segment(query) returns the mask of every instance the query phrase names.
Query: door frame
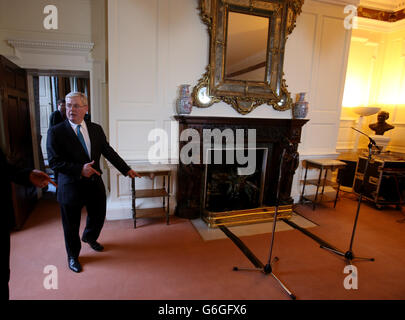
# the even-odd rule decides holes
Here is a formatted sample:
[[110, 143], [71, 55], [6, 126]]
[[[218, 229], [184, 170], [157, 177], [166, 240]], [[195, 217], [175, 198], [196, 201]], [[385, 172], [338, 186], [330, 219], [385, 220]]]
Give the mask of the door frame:
[[[107, 56], [93, 54], [94, 43], [90, 42], [57, 41], [49, 40], [43, 41], [35, 40], [8, 39], [8, 43], [14, 50], [14, 54], [5, 57], [28, 71], [32, 71], [32, 74], [28, 76], [29, 87], [32, 92], [29, 93], [30, 104], [30, 108], [34, 108], [33, 79], [33, 74], [58, 70], [62, 74], [70, 75], [70, 70], [76, 70], [89, 73], [90, 77], [89, 80], [91, 87], [89, 98], [92, 104], [92, 108], [91, 117], [92, 121], [100, 124], [108, 135], [109, 130], [108, 115], [108, 87], [106, 70]], [[106, 161], [101, 161], [102, 170], [107, 174], [103, 174], [104, 184], [109, 185], [109, 171]], [[37, 164], [39, 164], [38, 149], [37, 144], [33, 153], [37, 155]], [[31, 124], [34, 125], [37, 119], [33, 118]], [[34, 109], [30, 109], [31, 115], [36, 116], [33, 112]], [[36, 135], [36, 127], [32, 126], [35, 130], [34, 134]]]
[[[90, 71], [74, 70], [61, 70], [39, 69], [30, 69], [26, 69], [27, 75], [28, 90], [29, 100], [30, 118], [31, 122], [31, 130], [34, 153], [34, 162], [36, 168], [40, 168], [41, 164], [40, 156], [39, 151], [41, 148], [39, 137], [41, 133], [37, 131], [37, 122], [41, 120], [36, 118], [36, 116], [40, 110], [36, 110], [37, 108], [35, 101], [34, 77], [45, 76], [52, 76], [73, 77], [88, 78], [88, 88], [90, 94], [91, 92], [91, 86]], [[90, 105], [90, 97], [88, 97], [89, 103]]]

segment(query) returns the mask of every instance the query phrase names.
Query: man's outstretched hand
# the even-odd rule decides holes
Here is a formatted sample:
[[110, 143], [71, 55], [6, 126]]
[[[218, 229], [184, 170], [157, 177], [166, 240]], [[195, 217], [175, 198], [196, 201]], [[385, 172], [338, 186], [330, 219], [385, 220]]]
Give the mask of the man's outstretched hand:
[[81, 174], [83, 174], [81, 175], [87, 178], [90, 178], [93, 174], [97, 174], [99, 177], [101, 174], [101, 173], [94, 169], [92, 166], [94, 164], [94, 160], [89, 163], [87, 163], [83, 166]]
[[134, 178], [137, 177], [141, 178], [141, 177], [138, 173], [131, 169], [131, 170], [128, 171], [127, 174], [130, 178]]
[[34, 169], [34, 170], [31, 171], [29, 175], [29, 179], [32, 184], [39, 188], [43, 188], [47, 186], [50, 183], [56, 187], [57, 187], [57, 184], [53, 181], [51, 179], [47, 174], [39, 170]]

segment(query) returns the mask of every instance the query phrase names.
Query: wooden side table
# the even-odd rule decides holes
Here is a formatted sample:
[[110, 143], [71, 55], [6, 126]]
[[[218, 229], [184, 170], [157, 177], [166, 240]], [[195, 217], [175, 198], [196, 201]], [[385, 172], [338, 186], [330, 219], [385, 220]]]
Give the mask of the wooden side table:
[[[169, 204], [170, 198], [170, 186], [171, 170], [169, 167], [155, 166], [157, 167], [151, 166], [146, 166], [134, 167], [134, 170], [142, 177], [147, 177], [154, 181], [155, 177], [159, 176], [163, 176], [163, 184], [162, 188], [157, 189], [153, 188], [149, 189], [144, 189], [136, 190], [135, 185], [135, 178], [133, 178], [131, 182], [132, 196], [132, 209], [134, 224], [134, 228], [136, 228], [136, 222], [137, 216], [142, 216], [155, 215], [160, 213], [166, 215], [166, 224], [169, 225], [169, 213], [170, 208]], [[162, 207], [154, 208], [136, 209], [136, 199], [145, 198], [155, 198], [160, 196], [162, 199]], [[166, 183], [166, 178], [167, 180], [167, 186]]]
[[[311, 202], [314, 210], [315, 210], [316, 204], [322, 201], [334, 201], [334, 206], [335, 208], [340, 188], [340, 181], [336, 182], [327, 179], [328, 170], [334, 171], [336, 169], [342, 168], [346, 166], [346, 163], [338, 160], [326, 159], [315, 159], [313, 160], [305, 160], [305, 176], [303, 181], [303, 185], [300, 202], [304, 204], [304, 200]], [[325, 186], [331, 186], [337, 188], [336, 195], [334, 199], [332, 199], [324, 194]], [[319, 174], [318, 179], [313, 179], [307, 180], [307, 173], [309, 168], [314, 168], [319, 169]], [[305, 188], [306, 184], [316, 185], [316, 192], [314, 196], [304, 196]], [[319, 195], [319, 189], [322, 185], [321, 193]], [[324, 177], [322, 180], [322, 174], [324, 171]]]

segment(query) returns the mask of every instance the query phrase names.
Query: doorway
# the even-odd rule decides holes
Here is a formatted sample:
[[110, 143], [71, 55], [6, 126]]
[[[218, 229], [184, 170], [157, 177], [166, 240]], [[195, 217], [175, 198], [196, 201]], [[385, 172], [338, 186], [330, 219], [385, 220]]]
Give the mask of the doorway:
[[[50, 122], [49, 120], [52, 113], [58, 111], [58, 101], [65, 98], [68, 93], [74, 91], [82, 92], [89, 98], [90, 85], [89, 72], [71, 71], [67, 74], [62, 74], [59, 70], [56, 75], [54, 71], [47, 74], [41, 71], [40, 75], [33, 75], [34, 83], [38, 82], [38, 89], [34, 91], [35, 100], [39, 102], [39, 117], [37, 117], [37, 128], [40, 133], [40, 145], [45, 167], [48, 171], [48, 156], [46, 146], [47, 135]], [[89, 119], [91, 112], [91, 105], [89, 100]]]
[[88, 97], [89, 105], [88, 119], [91, 119], [90, 85], [90, 75], [88, 71], [61, 71], [39, 70], [28, 70], [28, 76], [32, 76], [33, 80], [33, 93], [34, 93], [36, 121], [35, 125], [39, 134], [37, 136], [37, 143], [40, 148], [39, 153], [41, 154], [40, 158], [40, 162], [43, 162], [43, 167], [50, 175], [54, 174], [48, 166], [48, 159], [46, 147], [47, 133], [50, 123], [50, 117], [53, 112], [59, 112], [57, 104], [59, 100], [64, 99], [69, 92], [82, 92]]
[[[70, 71], [25, 69], [20, 67], [6, 58], [0, 55], [0, 142], [1, 148], [10, 162], [22, 168], [38, 168], [53, 175], [48, 166], [46, 150], [46, 139], [50, 113], [56, 109], [56, 101], [72, 91], [81, 91], [89, 97], [89, 118], [91, 114], [90, 87], [90, 71]], [[25, 186], [12, 183], [12, 199], [15, 222], [15, 229], [21, 229], [33, 208], [37, 200], [42, 195], [42, 191], [32, 186]]]

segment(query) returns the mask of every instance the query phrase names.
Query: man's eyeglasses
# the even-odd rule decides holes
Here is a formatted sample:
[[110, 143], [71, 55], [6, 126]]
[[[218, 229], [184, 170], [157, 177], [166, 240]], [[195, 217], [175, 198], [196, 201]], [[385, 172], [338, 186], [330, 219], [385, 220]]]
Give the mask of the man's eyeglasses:
[[83, 105], [75, 104], [71, 105], [73, 104], [66, 104], [66, 108], [69, 109], [73, 109], [71, 108], [78, 109], [85, 107], [85, 105], [81, 106]]

